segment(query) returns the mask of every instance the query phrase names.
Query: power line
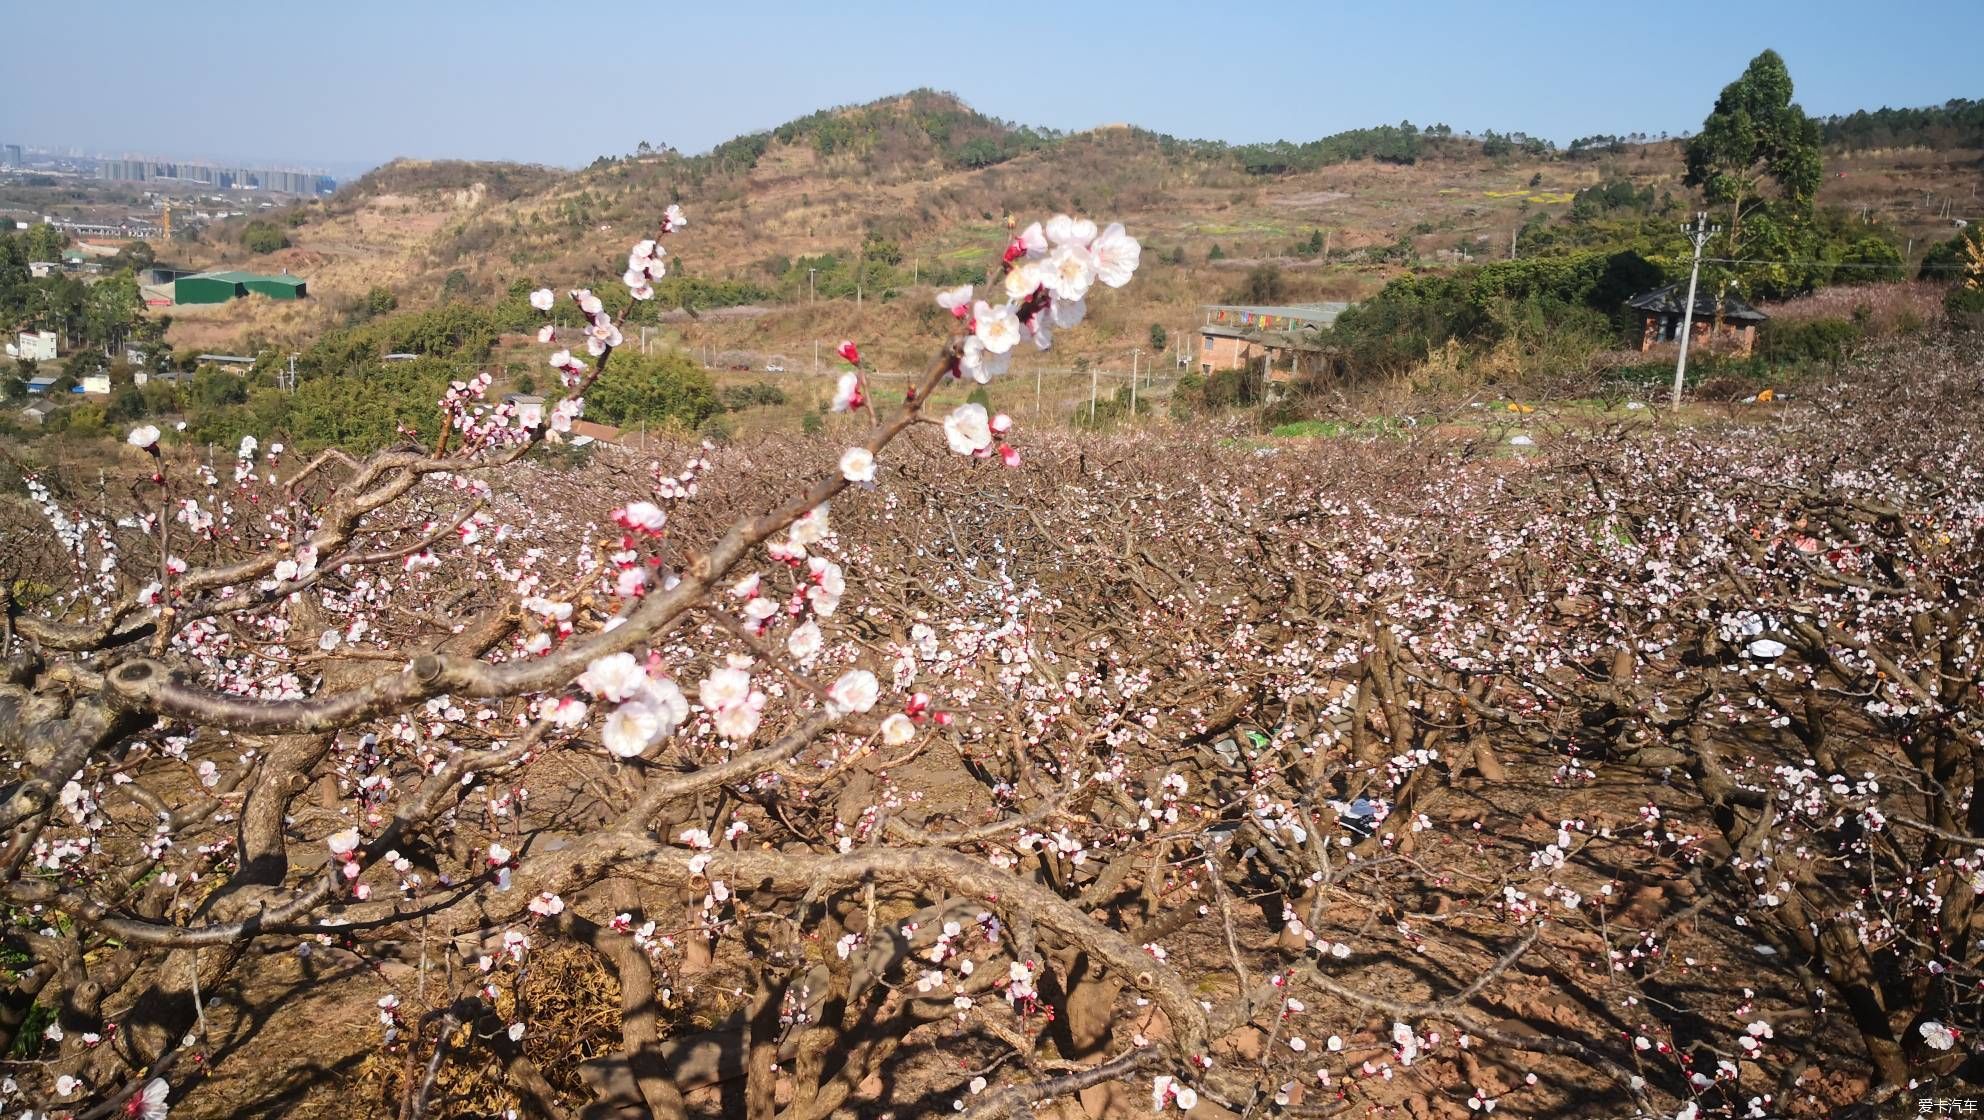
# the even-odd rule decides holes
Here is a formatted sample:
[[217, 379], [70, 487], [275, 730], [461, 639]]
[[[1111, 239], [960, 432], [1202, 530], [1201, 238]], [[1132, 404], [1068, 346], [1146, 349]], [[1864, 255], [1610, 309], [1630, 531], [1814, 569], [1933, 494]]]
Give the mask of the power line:
[[[1762, 265], [1806, 265], [1827, 267], [1887, 270], [1908, 267], [1904, 262], [1887, 263], [1835, 262], [1820, 260], [1797, 260], [1713, 258], [1703, 257], [1703, 263]], [[1967, 269], [1968, 265], [1957, 263], [1945, 264], [1923, 264], [1915, 267], [1919, 270], [1950, 271], [1961, 271]]]

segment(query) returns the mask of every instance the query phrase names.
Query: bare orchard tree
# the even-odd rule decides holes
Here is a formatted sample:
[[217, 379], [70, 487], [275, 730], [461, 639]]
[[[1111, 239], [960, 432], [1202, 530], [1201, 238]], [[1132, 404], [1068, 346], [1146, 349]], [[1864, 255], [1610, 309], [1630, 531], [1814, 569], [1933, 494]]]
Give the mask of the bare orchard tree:
[[[16, 560], [58, 582], [7, 608], [8, 681], [0, 695], [0, 741], [19, 770], [3, 811], [10, 931], [32, 955], [22, 989], [87, 1031], [42, 1030], [59, 1055], [28, 1093], [46, 1103], [129, 1102], [162, 1115], [172, 1078], [203, 1045], [202, 1004], [259, 940], [286, 939], [338, 951], [472, 908], [486, 952], [444, 947], [474, 964], [429, 985], [417, 1014], [397, 997], [379, 1002], [391, 1027], [436, 1039], [430, 1075], [461, 1025], [494, 1021], [500, 975], [528, 960], [536, 938], [565, 936], [598, 949], [620, 978], [628, 1074], [648, 1110], [680, 1115], [683, 1105], [659, 1044], [653, 958], [681, 939], [706, 958], [724, 936], [749, 944], [760, 983], [744, 1017], [750, 1113], [770, 1115], [771, 1068], [794, 1023], [864, 998], [911, 947], [910, 934], [875, 927], [877, 892], [934, 898], [942, 944], [989, 946], [1000, 959], [972, 983], [1032, 1013], [1038, 938], [1129, 980], [1166, 1012], [1175, 1033], [1163, 1050], [1126, 1050], [1108, 1070], [1187, 1061], [1207, 1046], [1207, 1014], [1174, 973], [1127, 936], [1038, 884], [954, 851], [975, 833], [780, 851], [753, 844], [724, 802], [731, 787], [826, 779], [876, 751], [903, 751], [947, 715], [918, 694], [878, 714], [879, 684], [856, 643], [827, 640], [847, 578], [832, 556], [829, 503], [850, 485], [872, 483], [878, 454], [925, 419], [922, 405], [944, 379], [1001, 372], [1015, 348], [1079, 323], [1090, 287], [1128, 282], [1140, 248], [1121, 228], [1061, 216], [1014, 239], [993, 282], [996, 303], [945, 292], [960, 327], [919, 385], [885, 416], [870, 399], [852, 343], [835, 407], [867, 415], [872, 426], [830, 474], [754, 504], [694, 545], [670, 524], [704, 487], [700, 457], [630, 485], [611, 534], [536, 532], [550, 495], [518, 504], [497, 481], [535, 447], [567, 430], [622, 337], [599, 295], [575, 290], [592, 365], [565, 348], [550, 356], [568, 391], [547, 413], [484, 403], [488, 375], [450, 390], [438, 439], [356, 461], [332, 449], [286, 473], [282, 444], [243, 439], [230, 477], [167, 454], [155, 427], [130, 433], [152, 465], [117, 519], [72, 508], [31, 480], [53, 537], [20, 544]], [[545, 767], [603, 782], [579, 838], [533, 851], [528, 774]], [[967, 403], [940, 421], [951, 451], [1017, 463], [1005, 420]], [[825, 1044], [802, 1047], [817, 1079], [800, 1114], [829, 1111], [861, 1073], [842, 1051], [832, 1089], [820, 1075]], [[294, 844], [299, 799], [315, 787], [337, 816], [314, 857]], [[519, 1093], [557, 1111], [515, 1049], [522, 1023], [491, 1038]], [[625, 279], [631, 299], [651, 299], [665, 251], [649, 239], [634, 247]], [[701, 895], [689, 914], [667, 913], [664, 935], [628, 886]], [[845, 925], [837, 980], [806, 971], [804, 944]], [[563, 898], [592, 888], [627, 911], [593, 922]], [[406, 1110], [420, 1114], [433, 1077], [406, 1092]], [[894, 1022], [871, 1028], [870, 1051], [885, 1052]], [[945, 1016], [973, 1002], [962, 994], [931, 1000]], [[712, 810], [725, 826], [675, 830]], [[684, 224], [672, 206], [661, 233]]]
[[[1619, 422], [1534, 422], [1528, 444], [1443, 437], [1265, 444], [1170, 428], [1142, 438], [1032, 436], [1023, 468], [1004, 419], [971, 404], [925, 415], [949, 377], [984, 379], [1081, 320], [1090, 287], [1128, 281], [1138, 250], [1121, 231], [1059, 217], [1014, 239], [986, 298], [942, 292], [958, 328], [904, 402], [873, 400], [857, 347], [845, 343], [833, 443], [774, 441], [559, 467], [527, 454], [565, 431], [619, 339], [598, 297], [578, 291], [588, 353], [546, 331], [569, 394], [542, 416], [484, 403], [487, 380], [454, 387], [446, 433], [360, 461], [248, 443], [218, 476], [135, 431], [126, 486], [99, 499], [39, 478], [5, 524], [9, 595], [0, 743], [16, 767], [5, 805], [8, 1103], [91, 1116], [240, 1111], [310, 1086], [235, 1087], [285, 1034], [351, 1059], [343, 1114], [826, 1117], [837, 1114], [1283, 1115], [1812, 1116], [1977, 1077], [1983, 933], [1976, 586], [1984, 537], [1977, 356], [1941, 346], [1883, 354], [1807, 402], [1699, 429], [1627, 412]], [[639, 299], [662, 259], [643, 241], [624, 279]], [[1899, 436], [1873, 403], [1906, 397], [1913, 425]]]

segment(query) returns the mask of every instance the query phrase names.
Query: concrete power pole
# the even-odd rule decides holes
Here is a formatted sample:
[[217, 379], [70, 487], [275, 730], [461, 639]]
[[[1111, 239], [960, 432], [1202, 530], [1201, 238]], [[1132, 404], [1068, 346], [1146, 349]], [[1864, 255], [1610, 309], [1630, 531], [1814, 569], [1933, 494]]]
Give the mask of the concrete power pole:
[[1672, 391], [1671, 407], [1678, 411], [1680, 406], [1692, 328], [1692, 319], [1702, 253], [1705, 244], [1721, 230], [1719, 225], [1710, 226], [1706, 212], [1698, 212], [1694, 227], [1683, 226], [1683, 232], [1692, 242], [1694, 249], [1678, 354], [1676, 371]]
[[1099, 367], [1091, 365], [1091, 407], [1090, 414], [1091, 426], [1093, 427], [1096, 417], [1096, 406], [1099, 371]]
[[1137, 407], [1138, 368], [1141, 350], [1133, 348], [1133, 364], [1131, 382], [1131, 397], [1130, 401], [1131, 409], [1131, 415], [1133, 422], [1136, 415]]

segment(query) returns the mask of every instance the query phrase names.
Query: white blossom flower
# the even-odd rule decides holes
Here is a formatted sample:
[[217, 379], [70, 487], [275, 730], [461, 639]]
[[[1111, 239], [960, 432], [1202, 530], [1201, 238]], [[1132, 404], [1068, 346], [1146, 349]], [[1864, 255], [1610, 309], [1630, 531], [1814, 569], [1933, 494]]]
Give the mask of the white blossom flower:
[[699, 685], [699, 700], [705, 708], [713, 712], [719, 712], [744, 703], [750, 694], [751, 679], [747, 671], [735, 668], [723, 668], [712, 671]]
[[960, 359], [960, 370], [979, 384], [986, 384], [994, 377], [1003, 374], [1009, 369], [1012, 358], [1012, 350], [999, 354], [990, 353], [975, 334], [965, 340]]
[[967, 402], [954, 409], [942, 422], [950, 449], [959, 454], [973, 455], [990, 446], [992, 439], [987, 410], [983, 405], [973, 402]]
[[630, 653], [620, 652], [594, 660], [574, 682], [594, 697], [616, 702], [623, 701], [647, 688], [648, 680], [644, 667]]
[[1041, 263], [1024, 259], [1014, 263], [1008, 270], [1003, 280], [1003, 287], [1009, 301], [1023, 301], [1047, 280]]
[[328, 849], [334, 856], [343, 857], [353, 852], [360, 845], [360, 836], [356, 828], [347, 828], [328, 836], [326, 841]]
[[848, 672], [839, 678], [828, 690], [828, 694], [835, 707], [844, 712], [864, 713], [872, 709], [877, 700], [879, 688], [877, 679], [873, 673], [864, 669], [856, 669]]
[[139, 448], [149, 450], [155, 446], [160, 436], [160, 430], [155, 425], [143, 425], [132, 429], [127, 438], [130, 445]]
[[1085, 246], [1097, 237], [1097, 228], [1093, 220], [1074, 218], [1066, 214], [1058, 214], [1049, 219], [1045, 226], [1045, 234], [1048, 241], [1054, 245], [1075, 244]]
[[1921, 1024], [1918, 1029], [1925, 1042], [1934, 1049], [1944, 1051], [1952, 1049], [1956, 1042], [1956, 1033], [1939, 1021], [1931, 1020]]
[[996, 308], [981, 300], [974, 304], [974, 334], [983, 344], [988, 352], [995, 354], [1007, 354], [1021, 339], [1021, 325], [1012, 308], [1002, 304]]
[[795, 520], [789, 531], [790, 537], [795, 544], [806, 546], [816, 543], [824, 537], [828, 531], [828, 507], [824, 503], [810, 510]]
[[1093, 257], [1097, 279], [1111, 288], [1121, 288], [1129, 281], [1140, 263], [1141, 246], [1138, 240], [1128, 235], [1120, 223], [1110, 223], [1089, 246]]
[[847, 371], [840, 375], [831, 407], [833, 412], [847, 412], [860, 407], [864, 400], [861, 390], [861, 380], [859, 374], [853, 371]]
[[849, 482], [860, 483], [869, 483], [875, 480], [875, 460], [873, 455], [866, 447], [853, 447], [846, 450], [840, 458], [839, 468], [843, 478]]
[[804, 661], [816, 655], [821, 647], [823, 639], [821, 629], [816, 622], [810, 620], [794, 628], [787, 640], [788, 652], [797, 660]]
[[547, 312], [551, 310], [554, 304], [555, 296], [551, 289], [543, 288], [533, 291], [530, 295], [529, 300], [532, 307], [540, 311]]
[[667, 520], [666, 513], [655, 503], [643, 500], [630, 503], [615, 513], [615, 519], [625, 527], [649, 533], [659, 532], [665, 525]]
[[901, 713], [895, 713], [886, 718], [881, 724], [880, 731], [883, 742], [891, 746], [901, 746], [912, 740], [916, 733], [915, 723], [907, 716]]
[[1050, 250], [1040, 270], [1040, 282], [1057, 298], [1068, 300], [1082, 300], [1096, 279], [1097, 271], [1094, 257], [1084, 245], [1071, 243], [1060, 243]]
[[973, 287], [969, 283], [956, 287], [939, 291], [936, 296], [936, 304], [944, 310], [958, 313], [961, 309], [968, 312], [972, 299]]
[[641, 755], [664, 734], [663, 712], [642, 697], [635, 697], [619, 705], [606, 719], [601, 729], [601, 742], [612, 753], [619, 758], [632, 758]]
[[163, 1078], [152, 1078], [143, 1088], [126, 1110], [140, 1120], [167, 1120], [169, 1112], [168, 1099], [171, 1087]]
[[739, 741], [750, 738], [755, 732], [762, 718], [762, 704], [754, 701], [760, 700], [763, 695], [754, 693], [747, 701], [718, 711], [713, 721], [718, 733], [728, 740]]

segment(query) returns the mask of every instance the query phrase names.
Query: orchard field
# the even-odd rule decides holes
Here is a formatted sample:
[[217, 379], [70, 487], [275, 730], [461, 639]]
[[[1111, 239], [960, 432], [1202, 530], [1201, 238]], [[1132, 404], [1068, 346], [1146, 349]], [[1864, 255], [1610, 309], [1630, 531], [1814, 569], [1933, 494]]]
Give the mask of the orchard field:
[[1984, 546], [1983, 363], [1972, 336], [1932, 332], [1881, 345], [1776, 401], [1681, 422], [1648, 408], [1535, 431], [1524, 444], [1447, 428], [1286, 442], [1163, 425], [1120, 436], [1028, 431], [974, 403], [922, 411], [947, 378], [992, 379], [1130, 281], [1140, 250], [1121, 228], [1059, 218], [1015, 236], [986, 290], [942, 293], [952, 330], [920, 386], [872, 382], [853, 342], [825, 432], [638, 453], [553, 454], [622, 340], [614, 318], [661, 274], [655, 242], [636, 244], [622, 293], [571, 292], [578, 322], [541, 335], [565, 393], [546, 408], [497, 402], [487, 379], [457, 382], [439, 406], [447, 423], [363, 459], [248, 437], [219, 462], [143, 424], [96, 479], [30, 474], [0, 512], [6, 600], [1, 705], [6, 1111], [58, 1117], [1070, 1116], [1817, 1116], [1892, 1110], [1977, 1089], [1984, 924], [1984, 808], [1977, 583]]

